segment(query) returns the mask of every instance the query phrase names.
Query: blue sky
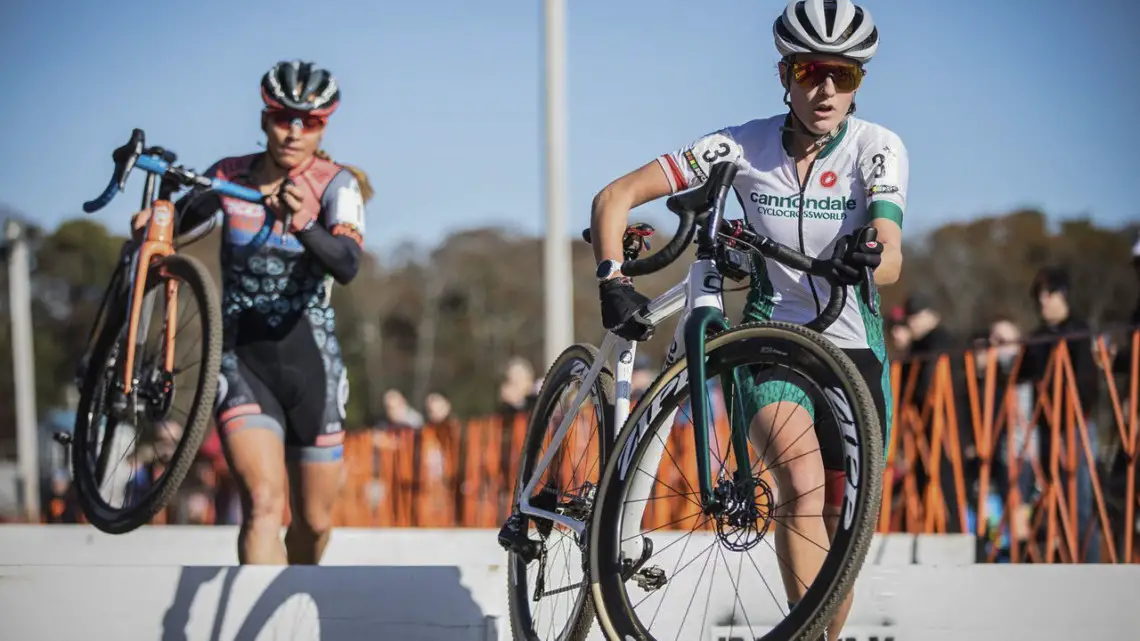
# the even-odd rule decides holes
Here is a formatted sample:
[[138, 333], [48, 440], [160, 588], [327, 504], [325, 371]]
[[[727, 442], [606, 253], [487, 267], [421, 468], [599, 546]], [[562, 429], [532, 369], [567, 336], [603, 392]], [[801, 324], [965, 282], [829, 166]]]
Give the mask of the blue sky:
[[[541, 2], [512, 0], [404, 3], [355, 0], [162, 3], [133, 1], [48, 3], [18, 0], [0, 8], [0, 69], [7, 95], [0, 108], [7, 135], [0, 149], [0, 199], [50, 227], [81, 213], [80, 204], [101, 192], [111, 169], [109, 154], [137, 126], [199, 170], [220, 157], [258, 150], [258, 78], [276, 59], [315, 59], [338, 74], [345, 98], [326, 135], [325, 146], [334, 157], [366, 168], [380, 194], [369, 204], [367, 245], [382, 250], [402, 241], [433, 244], [449, 231], [492, 222], [533, 234], [543, 230]], [[907, 145], [911, 159], [910, 203], [904, 230], [909, 237], [943, 223], [1024, 206], [1040, 207], [1052, 216], [1087, 215], [1112, 226], [1140, 217], [1140, 200], [1129, 159], [1140, 144], [1137, 126], [1140, 8], [1126, 0], [960, 0], [955, 2], [866, 0], [882, 32], [882, 48], [858, 97], [859, 115], [895, 130]], [[610, 179], [710, 130], [782, 111], [770, 27], [785, 2], [778, 0], [569, 0], [569, 231], [575, 233], [588, 223], [590, 199]], [[143, 179], [135, 175], [126, 193], [95, 217], [121, 231], [138, 200]], [[662, 221], [663, 204], [650, 204], [633, 215]]]

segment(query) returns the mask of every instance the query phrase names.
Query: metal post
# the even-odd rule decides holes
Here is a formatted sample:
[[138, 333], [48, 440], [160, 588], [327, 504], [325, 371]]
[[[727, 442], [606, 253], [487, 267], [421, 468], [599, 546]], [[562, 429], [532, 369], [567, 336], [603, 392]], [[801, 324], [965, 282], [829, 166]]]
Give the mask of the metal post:
[[565, 0], [544, 0], [545, 44], [546, 207], [547, 211], [544, 244], [544, 312], [545, 316], [544, 339], [544, 370], [552, 364], [560, 352], [573, 342], [573, 281], [571, 273], [570, 241], [566, 229], [566, 203], [567, 199], [566, 176], [567, 148], [565, 90], [566, 31], [565, 26]]
[[15, 400], [18, 462], [20, 475], [22, 500], [26, 518], [31, 522], [38, 522], [40, 514], [40, 489], [38, 432], [35, 401], [35, 380], [29, 278], [29, 260], [27, 240], [24, 225], [10, 217], [5, 223], [4, 234], [8, 245], [9, 291], [12, 337], [13, 371]]

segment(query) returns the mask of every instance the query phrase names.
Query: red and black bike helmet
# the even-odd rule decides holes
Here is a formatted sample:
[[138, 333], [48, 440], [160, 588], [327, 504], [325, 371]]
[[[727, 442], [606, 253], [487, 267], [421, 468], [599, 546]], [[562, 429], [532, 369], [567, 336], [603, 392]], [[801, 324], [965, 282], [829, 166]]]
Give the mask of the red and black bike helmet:
[[261, 94], [266, 106], [271, 109], [284, 109], [308, 113], [314, 116], [326, 118], [336, 110], [339, 104], [340, 94], [339, 86], [331, 73], [312, 62], [294, 60], [277, 62], [261, 79]]

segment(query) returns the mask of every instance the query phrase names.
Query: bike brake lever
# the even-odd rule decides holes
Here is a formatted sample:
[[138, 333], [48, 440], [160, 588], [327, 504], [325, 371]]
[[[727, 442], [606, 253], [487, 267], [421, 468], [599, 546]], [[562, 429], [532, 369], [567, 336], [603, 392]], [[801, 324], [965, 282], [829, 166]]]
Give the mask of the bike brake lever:
[[[864, 302], [873, 316], [878, 317], [880, 313], [877, 302], [878, 297], [877, 292], [877, 286], [874, 280], [874, 269], [868, 266], [864, 267], [863, 282], [860, 288], [860, 292], [864, 299]], [[877, 230], [873, 227], [868, 226], [862, 229], [856, 241], [857, 242], [863, 244], [874, 242], [877, 237]]]
[[878, 317], [880, 314], [877, 302], [877, 286], [874, 280], [873, 269], [870, 267], [865, 267], [864, 282], [863, 286], [861, 290], [868, 308], [873, 316]]

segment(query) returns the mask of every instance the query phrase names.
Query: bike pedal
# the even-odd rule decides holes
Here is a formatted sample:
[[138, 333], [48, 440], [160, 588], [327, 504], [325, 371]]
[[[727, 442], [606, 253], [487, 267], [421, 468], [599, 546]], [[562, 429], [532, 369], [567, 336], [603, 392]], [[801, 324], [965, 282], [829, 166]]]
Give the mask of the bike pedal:
[[649, 592], [657, 590], [664, 586], [668, 581], [664, 570], [658, 566], [651, 566], [651, 567], [640, 570], [633, 577], [634, 582], [644, 591]]
[[505, 551], [514, 553], [521, 557], [527, 564], [539, 557], [540, 547], [537, 542], [530, 540], [526, 533], [523, 515], [516, 512], [510, 515], [498, 533], [498, 543]]

